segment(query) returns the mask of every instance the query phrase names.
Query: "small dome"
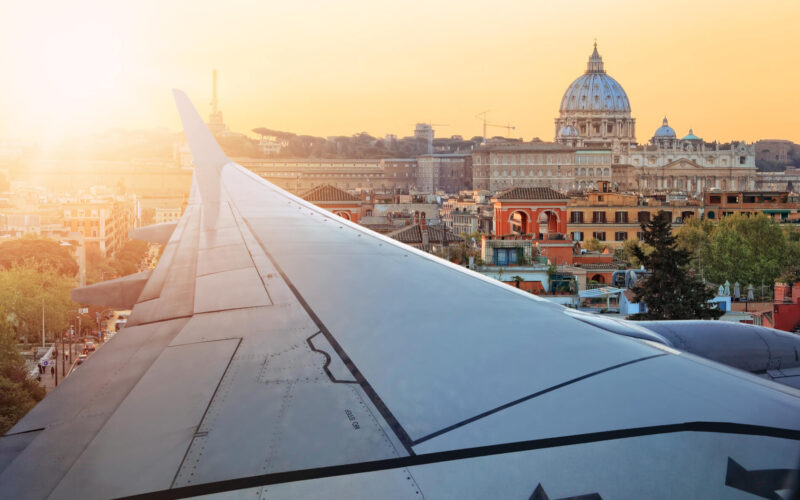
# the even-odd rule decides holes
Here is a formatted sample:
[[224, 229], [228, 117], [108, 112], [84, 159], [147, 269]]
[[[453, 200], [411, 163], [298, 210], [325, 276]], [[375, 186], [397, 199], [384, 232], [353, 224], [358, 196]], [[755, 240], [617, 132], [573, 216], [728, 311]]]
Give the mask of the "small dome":
[[567, 125], [560, 128], [559, 135], [561, 137], [579, 137], [579, 132], [575, 127], [571, 125]]
[[655, 132], [654, 137], [656, 138], [673, 139], [677, 137], [675, 131], [668, 125], [668, 121], [665, 116], [662, 123], [662, 126], [658, 128]]
[[692, 129], [690, 129], [688, 134], [684, 137], [683, 136], [682, 140], [690, 140], [699, 141], [702, 139], [700, 138], [694, 134]]

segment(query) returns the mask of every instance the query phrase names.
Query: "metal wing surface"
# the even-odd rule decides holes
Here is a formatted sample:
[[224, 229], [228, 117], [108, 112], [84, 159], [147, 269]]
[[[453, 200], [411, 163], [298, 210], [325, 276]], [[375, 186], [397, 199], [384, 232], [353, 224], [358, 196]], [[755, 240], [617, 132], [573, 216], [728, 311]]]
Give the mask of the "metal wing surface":
[[674, 497], [747, 498], [790, 488], [800, 456], [800, 392], [657, 344], [616, 335], [568, 315], [562, 308], [369, 231], [291, 195], [227, 159], [184, 94], [176, 91], [176, 100], [196, 165], [190, 204], [168, 240], [162, 258], [142, 288], [125, 329], [102, 348], [0, 440], [0, 498], [218, 497], [223, 498], [487, 498], [670, 498]]

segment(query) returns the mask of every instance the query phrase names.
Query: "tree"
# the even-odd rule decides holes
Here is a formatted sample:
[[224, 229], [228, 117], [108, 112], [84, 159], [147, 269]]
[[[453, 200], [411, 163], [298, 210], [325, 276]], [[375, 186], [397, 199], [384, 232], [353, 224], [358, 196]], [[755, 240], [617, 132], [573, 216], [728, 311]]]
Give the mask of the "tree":
[[21, 238], [7, 241], [0, 243], [0, 269], [8, 269], [15, 265], [26, 263], [41, 269], [53, 269], [63, 276], [74, 277], [78, 271], [78, 263], [70, 252], [57, 241], [33, 235], [26, 235]]
[[599, 240], [595, 238], [590, 239], [585, 241], [583, 246], [587, 251], [596, 252], [601, 252], [607, 247]]
[[637, 248], [641, 249], [646, 255], [652, 254], [653, 248], [637, 239], [631, 239], [625, 241], [618, 247], [615, 250], [614, 256], [615, 260], [622, 261], [628, 266], [634, 268], [638, 268], [641, 264], [641, 263], [634, 253], [634, 249]]
[[8, 325], [4, 320], [0, 319], [0, 435], [4, 434], [38, 402], [44, 397], [46, 390], [28, 377], [25, 361], [17, 349], [17, 345]]
[[763, 214], [751, 215], [736, 214], [725, 216], [715, 225], [708, 221], [689, 221], [678, 233], [679, 246], [692, 254], [691, 266], [710, 281], [716, 283], [722, 283], [726, 281], [744, 283], [772, 283], [794, 263], [800, 259], [800, 246], [796, 241], [792, 241], [793, 234], [783, 230], [775, 219]]
[[47, 336], [51, 341], [56, 333], [67, 328], [77, 305], [70, 300], [70, 291], [75, 285], [74, 278], [65, 277], [52, 270], [42, 270], [33, 265], [20, 265], [0, 272], [0, 320], [5, 328], [12, 333], [15, 338], [24, 338], [29, 342], [40, 339], [42, 327], [42, 310], [44, 306], [45, 325]]
[[633, 254], [651, 273], [648, 277], [635, 285], [632, 290], [647, 307], [647, 312], [632, 315], [629, 319], [640, 320], [712, 319], [718, 318], [724, 313], [707, 302], [714, 297], [714, 291], [706, 286], [699, 278], [687, 271], [690, 255], [688, 251], [678, 248], [675, 237], [671, 233], [671, 225], [665, 218], [655, 217], [646, 224], [641, 224], [644, 234], [643, 241], [654, 249], [650, 254], [646, 254], [642, 248], [638, 247], [633, 248]]

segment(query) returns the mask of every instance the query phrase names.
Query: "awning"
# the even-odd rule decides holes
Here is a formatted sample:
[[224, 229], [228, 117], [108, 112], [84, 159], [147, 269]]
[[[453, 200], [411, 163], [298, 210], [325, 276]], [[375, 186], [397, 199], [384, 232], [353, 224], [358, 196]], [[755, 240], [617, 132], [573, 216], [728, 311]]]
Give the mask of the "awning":
[[590, 289], [579, 292], [579, 297], [584, 298], [596, 298], [619, 294], [625, 290], [621, 288], [611, 287], [601, 287], [599, 288]]

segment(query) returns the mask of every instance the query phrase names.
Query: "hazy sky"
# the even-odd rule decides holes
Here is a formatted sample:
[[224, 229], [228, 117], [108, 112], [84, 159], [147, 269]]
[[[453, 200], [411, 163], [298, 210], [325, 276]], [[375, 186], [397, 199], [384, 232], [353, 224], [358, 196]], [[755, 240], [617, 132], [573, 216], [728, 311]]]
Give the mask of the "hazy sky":
[[438, 122], [437, 136], [482, 134], [477, 113], [490, 109], [489, 120], [516, 125], [515, 137], [552, 139], [561, 96], [569, 84], [583, 72], [595, 38], [609, 74], [619, 81], [629, 96], [640, 142], [647, 142], [665, 114], [680, 136], [692, 127], [697, 135], [709, 140], [784, 138], [800, 142], [800, 63], [800, 4], [797, 0], [725, 1], [679, 0], [665, 2], [574, 0], [568, 1], [301, 1], [59, 1], [11, 0], [0, 4], [0, 137], [57, 137], [65, 133], [99, 131], [112, 127], [180, 129], [169, 89], [183, 88], [206, 117], [211, 90], [211, 68], [219, 69], [219, 101], [229, 127], [240, 132], [260, 126], [316, 135], [348, 135], [357, 133], [410, 135], [416, 121]]

